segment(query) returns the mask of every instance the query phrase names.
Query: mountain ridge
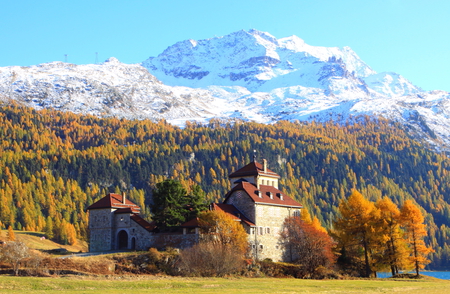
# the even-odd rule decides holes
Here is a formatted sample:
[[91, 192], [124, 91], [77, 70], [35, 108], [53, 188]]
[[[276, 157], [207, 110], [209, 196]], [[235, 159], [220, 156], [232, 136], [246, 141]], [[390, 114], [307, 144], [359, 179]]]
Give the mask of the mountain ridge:
[[165, 119], [172, 123], [180, 125], [193, 120], [204, 122], [212, 118], [251, 120], [264, 123], [272, 123], [279, 120], [326, 121], [330, 119], [345, 122], [359, 115], [382, 116], [403, 124], [419, 139], [430, 142], [439, 151], [450, 149], [450, 93], [442, 91], [424, 91], [399, 74], [391, 72], [377, 73], [368, 65], [349, 47], [322, 47], [309, 45], [299, 37], [293, 36], [278, 39], [268, 33], [255, 30], [242, 30], [224, 36], [201, 40], [184, 40], [170, 46], [156, 57], [151, 57], [138, 64], [123, 64], [113, 57], [101, 64], [79, 65], [55, 62], [27, 67], [0, 67], [0, 92], [6, 100], [11, 99], [39, 109], [46, 108], [105, 116], [116, 116], [131, 119]]

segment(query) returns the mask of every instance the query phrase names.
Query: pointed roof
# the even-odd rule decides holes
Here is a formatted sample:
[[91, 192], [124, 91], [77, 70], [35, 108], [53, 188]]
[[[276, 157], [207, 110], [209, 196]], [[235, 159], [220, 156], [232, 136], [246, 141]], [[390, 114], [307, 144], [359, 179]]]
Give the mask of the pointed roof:
[[[248, 225], [249, 226], [255, 226], [255, 224], [248, 219], [244, 214], [237, 209], [234, 205], [230, 204], [220, 204], [212, 203], [210, 207], [210, 210], [220, 210], [224, 212], [235, 220], [240, 221]], [[182, 224], [181, 227], [186, 227], [191, 228], [196, 227], [200, 227], [199, 219], [198, 217], [190, 220]]]
[[266, 167], [266, 171], [264, 171], [264, 166], [256, 161], [253, 161], [248, 164], [240, 169], [234, 172], [229, 175], [229, 178], [243, 177], [248, 176], [253, 176], [262, 175], [272, 177], [281, 178], [278, 174], [267, 168]]
[[152, 232], [156, 227], [156, 223], [154, 222], [149, 223], [138, 215], [136, 214], [132, 214], [130, 218], [146, 230], [150, 232]]
[[255, 224], [249, 220], [246, 216], [233, 205], [231, 204], [219, 204], [213, 203], [211, 206], [211, 210], [221, 210], [231, 216], [234, 220], [243, 222], [250, 226], [255, 226]]
[[123, 203], [123, 196], [118, 194], [113, 193], [109, 193], [98, 201], [94, 203], [87, 208], [87, 210], [96, 209], [112, 208], [119, 209], [123, 209], [130, 208], [132, 213], [139, 213], [140, 211], [140, 207], [126, 198], [125, 199], [125, 203]]
[[[258, 189], [254, 184], [246, 182], [241, 182], [228, 192], [225, 197], [224, 203], [226, 203], [229, 197], [236, 191], [244, 191], [251, 199], [254, 203], [271, 205], [280, 206], [285, 206], [290, 207], [303, 208], [303, 206], [299, 203], [283, 193], [275, 187], [268, 185], [260, 185]], [[269, 196], [272, 195], [272, 197]]]

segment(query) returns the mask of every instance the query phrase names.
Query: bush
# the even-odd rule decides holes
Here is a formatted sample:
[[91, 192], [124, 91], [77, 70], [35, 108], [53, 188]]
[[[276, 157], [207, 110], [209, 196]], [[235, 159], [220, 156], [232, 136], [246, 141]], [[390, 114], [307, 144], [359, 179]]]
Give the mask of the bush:
[[28, 248], [23, 242], [17, 242], [8, 242], [1, 248], [0, 255], [1, 260], [5, 262], [10, 264], [16, 276], [18, 275], [20, 266], [21, 266], [25, 259], [29, 257], [30, 253]]
[[216, 276], [221, 277], [241, 271], [245, 265], [242, 252], [240, 248], [236, 248], [218, 243], [206, 242], [202, 242], [182, 251], [180, 257], [180, 269], [183, 274], [193, 276], [211, 277]]

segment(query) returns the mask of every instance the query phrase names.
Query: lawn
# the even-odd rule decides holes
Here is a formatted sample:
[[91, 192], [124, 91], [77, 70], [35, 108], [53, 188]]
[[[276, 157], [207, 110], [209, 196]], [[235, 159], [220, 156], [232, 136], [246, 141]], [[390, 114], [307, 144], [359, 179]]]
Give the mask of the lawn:
[[140, 276], [130, 277], [120, 276], [100, 277], [102, 278], [73, 276], [48, 278], [0, 276], [0, 293], [107, 293], [394, 293], [419, 293], [423, 294], [446, 293], [450, 287], [450, 281], [436, 279], [416, 280], [394, 280], [388, 279], [366, 280], [308, 280], [264, 278], [190, 278], [174, 277]]

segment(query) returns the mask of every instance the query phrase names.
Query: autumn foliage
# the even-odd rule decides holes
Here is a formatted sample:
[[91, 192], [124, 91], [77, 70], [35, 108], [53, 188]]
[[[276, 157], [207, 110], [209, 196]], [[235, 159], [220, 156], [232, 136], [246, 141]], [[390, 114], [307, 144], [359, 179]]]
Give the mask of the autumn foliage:
[[186, 249], [181, 252], [181, 268], [185, 274], [197, 276], [223, 276], [229, 274], [235, 273], [243, 268], [244, 264], [244, 258], [248, 248], [247, 234], [241, 224], [221, 210], [213, 210], [200, 213], [199, 218], [199, 222], [202, 232], [202, 238], [199, 243], [190, 248]]
[[161, 121], [119, 119], [114, 117], [102, 118], [52, 110], [36, 110], [16, 105], [1, 104], [0, 110], [0, 222], [3, 230], [11, 226], [15, 230], [44, 231], [48, 237], [60, 242], [69, 243], [68, 234], [59, 234], [66, 227], [63, 220], [74, 227], [77, 238], [86, 240], [88, 217], [85, 208], [109, 193], [127, 190], [127, 197], [141, 207], [141, 215], [150, 221], [151, 215], [149, 206], [152, 202], [152, 192], [156, 184], [168, 179], [178, 180], [190, 195], [189, 187], [200, 186], [209, 202], [220, 202], [230, 189], [229, 174], [251, 161], [256, 148], [258, 160], [263, 157], [270, 162], [271, 168], [281, 176], [280, 185], [285, 193], [309, 208], [323, 226], [330, 230], [339, 214], [338, 205], [354, 187], [372, 201], [388, 196], [398, 207], [410, 198], [425, 214], [427, 236], [424, 240], [437, 251], [430, 254], [431, 266], [445, 268], [450, 265], [450, 161], [446, 154], [431, 151], [411, 138], [405, 130], [384, 119], [360, 117], [348, 122], [307, 123], [282, 121], [269, 125], [248, 122], [211, 120], [207, 125], [190, 122], [183, 129]]
[[347, 268], [353, 266], [363, 276], [367, 277], [376, 276], [376, 271], [390, 268], [393, 275], [398, 274], [400, 270], [415, 268], [418, 276], [420, 270], [429, 262], [427, 255], [433, 250], [426, 246], [423, 240], [426, 234], [423, 216], [417, 206], [413, 204], [411, 200], [407, 200], [400, 210], [391, 200], [386, 197], [380, 199], [375, 203], [368, 200], [360, 192], [354, 190], [347, 200], [343, 200], [339, 206], [340, 215], [334, 223], [333, 237], [337, 240], [340, 251], [340, 263]]
[[312, 222], [308, 222], [299, 217], [290, 217], [285, 220], [281, 236], [287, 260], [290, 260], [301, 265], [303, 272], [310, 276], [314, 276], [316, 272], [322, 267], [331, 267], [335, 263], [336, 257], [333, 251], [334, 243], [330, 236], [319, 227]]

